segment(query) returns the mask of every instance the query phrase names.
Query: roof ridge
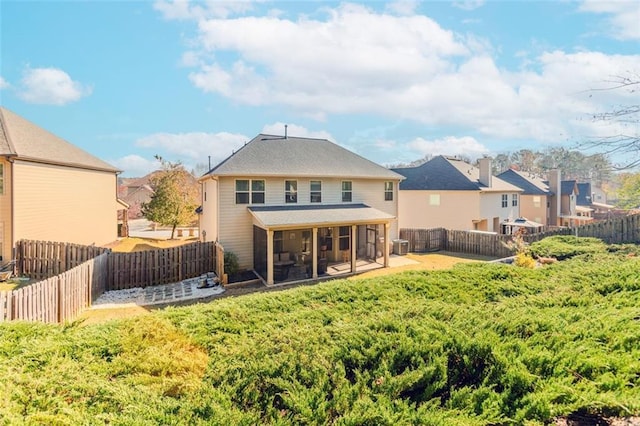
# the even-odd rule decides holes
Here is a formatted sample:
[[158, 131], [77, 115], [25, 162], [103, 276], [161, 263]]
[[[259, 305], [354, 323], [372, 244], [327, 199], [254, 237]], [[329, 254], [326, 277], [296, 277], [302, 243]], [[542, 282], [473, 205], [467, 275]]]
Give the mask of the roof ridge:
[[6, 142], [10, 152], [8, 155], [14, 156], [18, 154], [17, 153], [14, 145], [9, 134], [6, 124], [6, 119], [5, 121], [4, 113], [7, 108], [0, 106], [0, 131], [4, 134]]

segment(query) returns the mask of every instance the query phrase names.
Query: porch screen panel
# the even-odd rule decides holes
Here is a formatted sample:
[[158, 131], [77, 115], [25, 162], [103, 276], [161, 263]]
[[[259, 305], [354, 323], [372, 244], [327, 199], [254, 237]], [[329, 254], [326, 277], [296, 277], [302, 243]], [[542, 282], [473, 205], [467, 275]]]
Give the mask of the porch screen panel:
[[267, 279], [267, 231], [254, 225], [253, 229], [254, 265], [254, 269], [263, 279]]

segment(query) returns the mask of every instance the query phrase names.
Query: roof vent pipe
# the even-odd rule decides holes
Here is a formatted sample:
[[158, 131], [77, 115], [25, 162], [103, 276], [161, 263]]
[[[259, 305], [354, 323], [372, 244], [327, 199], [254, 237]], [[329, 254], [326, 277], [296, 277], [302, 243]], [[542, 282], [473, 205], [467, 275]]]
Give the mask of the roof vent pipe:
[[288, 138], [287, 131], [288, 126], [286, 123], [284, 126], [285, 131], [284, 129], [284, 138], [286, 139]]

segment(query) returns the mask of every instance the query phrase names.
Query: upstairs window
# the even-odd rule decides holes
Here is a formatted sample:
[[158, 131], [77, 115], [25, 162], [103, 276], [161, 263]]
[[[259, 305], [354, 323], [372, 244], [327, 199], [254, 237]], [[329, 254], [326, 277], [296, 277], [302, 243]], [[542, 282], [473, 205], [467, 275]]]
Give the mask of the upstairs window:
[[512, 194], [512, 206], [514, 207], [518, 206], [518, 194]]
[[501, 198], [502, 208], [504, 208], [508, 207], [508, 194], [502, 194]]
[[264, 204], [265, 200], [265, 180], [236, 180], [236, 204]]
[[236, 204], [249, 204], [250, 196], [249, 186], [250, 182], [249, 180], [236, 180]]
[[342, 202], [351, 202], [352, 200], [352, 182], [350, 181], [343, 181], [342, 184]]
[[265, 180], [252, 180], [251, 183], [252, 191], [251, 196], [251, 200], [252, 204], [265, 204]]
[[538, 208], [541, 207], [541, 196], [533, 196], [533, 201], [534, 207]]
[[288, 203], [297, 203], [297, 181], [293, 180], [286, 180], [285, 183], [285, 202]]
[[429, 197], [429, 205], [434, 206], [439, 206], [440, 204], [440, 194], [430, 194]]
[[320, 181], [310, 181], [310, 202], [313, 203], [321, 203], [322, 201], [322, 182]]
[[385, 201], [393, 201], [393, 181], [389, 181], [384, 183], [384, 191], [385, 189], [384, 197]]

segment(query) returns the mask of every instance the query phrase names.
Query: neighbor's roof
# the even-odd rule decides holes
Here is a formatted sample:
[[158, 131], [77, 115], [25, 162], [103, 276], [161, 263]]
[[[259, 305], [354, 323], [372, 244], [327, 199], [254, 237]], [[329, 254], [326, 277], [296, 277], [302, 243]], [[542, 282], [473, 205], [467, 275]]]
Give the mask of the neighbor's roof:
[[521, 192], [521, 189], [495, 176], [492, 177], [492, 185], [490, 188], [479, 182], [479, 169], [461, 160], [438, 156], [419, 166], [407, 168], [398, 168], [393, 170], [403, 175], [406, 179], [400, 183], [400, 190], [447, 190], [458, 191], [462, 190], [469, 191], [512, 191]]
[[210, 176], [259, 176], [334, 177], [367, 178], [401, 180], [402, 176], [382, 166], [364, 158], [336, 144], [325, 139], [319, 139], [292, 137], [285, 138], [271, 135], [260, 134], [253, 139], [229, 157], [216, 166], [200, 179]]
[[70, 166], [80, 168], [114, 172], [119, 172], [120, 170], [40, 127], [22, 117], [3, 107], [0, 107], [0, 155], [13, 157], [15, 158], [43, 163]]
[[577, 183], [578, 192], [578, 196], [576, 198], [576, 205], [588, 206], [592, 204], [592, 200], [591, 185], [588, 181], [584, 183]]
[[524, 191], [522, 195], [551, 195], [548, 185], [540, 178], [528, 172], [522, 172], [510, 169], [497, 175], [497, 177], [511, 184], [520, 188]]
[[577, 184], [575, 180], [564, 180], [562, 181], [561, 182], [561, 194], [564, 195], [569, 195], [573, 193], [574, 191], [578, 192], [578, 188]]
[[396, 218], [394, 216], [363, 204], [327, 205], [317, 204], [319, 205], [279, 206], [251, 206], [247, 208], [263, 228], [282, 227], [299, 227], [316, 225], [323, 226], [346, 224], [368, 223], [389, 221]]

